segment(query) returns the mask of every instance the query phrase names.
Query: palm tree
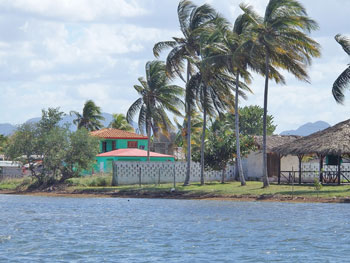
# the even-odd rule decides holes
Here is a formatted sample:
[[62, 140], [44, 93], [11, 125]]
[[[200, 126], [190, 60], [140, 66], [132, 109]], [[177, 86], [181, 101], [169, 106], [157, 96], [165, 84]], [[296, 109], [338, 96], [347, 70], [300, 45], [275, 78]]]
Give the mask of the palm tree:
[[176, 115], [181, 115], [180, 111], [183, 105], [182, 101], [179, 97], [183, 95], [183, 88], [170, 84], [170, 80], [166, 73], [166, 67], [164, 62], [155, 60], [146, 63], [146, 80], [142, 77], [139, 78], [140, 85], [134, 85], [134, 87], [140, 96], [130, 107], [127, 112], [126, 119], [130, 124], [137, 111], [138, 113], [138, 125], [141, 132], [146, 131], [148, 137], [147, 158], [148, 162], [150, 159], [150, 144], [151, 130], [156, 137], [160, 129], [163, 134], [167, 134], [172, 125], [167, 115], [166, 111], [169, 111]]
[[[349, 87], [350, 81], [350, 65], [349, 63], [349, 67], [346, 68], [336, 80], [333, 85], [332, 92], [333, 95], [337, 103], [343, 104], [344, 98], [344, 90]], [[335, 35], [335, 39], [342, 47], [345, 52], [350, 56], [350, 39], [346, 37], [339, 34]]]
[[[222, 114], [227, 111], [232, 111], [234, 103], [234, 96], [232, 92], [237, 88], [235, 85], [236, 81], [233, 75], [228, 72], [224, 69], [221, 69], [215, 65], [209, 65], [205, 60], [207, 56], [210, 56], [210, 51], [207, 55], [208, 49], [202, 51], [203, 62], [196, 64], [198, 71], [190, 80], [189, 85], [192, 85], [198, 89], [193, 88], [196, 92], [197, 102], [203, 113], [203, 121], [201, 141], [201, 185], [204, 185], [204, 148], [206, 133], [207, 115], [212, 116], [218, 114]], [[246, 98], [245, 94], [241, 91], [236, 90], [237, 97], [240, 96]], [[237, 84], [240, 88], [246, 90], [250, 89], [242, 83]]]
[[76, 111], [71, 111], [70, 114], [71, 116], [74, 115], [77, 117], [73, 121], [73, 123], [78, 126], [76, 127], [79, 129], [83, 127], [90, 131], [98, 130], [102, 128], [104, 126], [103, 125], [100, 121], [104, 120], [104, 118], [101, 114], [101, 108], [96, 105], [92, 100], [88, 100], [84, 105], [82, 114]]
[[[193, 66], [191, 63], [190, 58], [197, 58], [200, 53], [199, 33], [200, 29], [206, 26], [207, 22], [215, 18], [217, 14], [213, 8], [206, 4], [202, 5], [198, 7], [188, 0], [181, 0], [178, 6], [177, 12], [181, 30], [183, 34], [182, 38], [174, 37], [172, 41], [165, 41], [155, 44], [153, 51], [157, 58], [162, 50], [170, 48], [171, 50], [168, 55], [166, 61], [167, 73], [172, 77], [178, 76], [186, 83], [185, 100], [185, 104], [186, 118], [188, 123], [187, 128], [187, 170], [184, 185], [188, 185], [190, 180], [191, 162], [191, 117], [194, 105], [194, 92], [190, 90], [191, 86], [188, 85], [190, 79], [194, 72]], [[186, 64], [186, 79], [182, 76], [185, 62]]]
[[274, 65], [288, 71], [300, 80], [309, 81], [308, 75], [305, 68], [311, 63], [311, 58], [320, 56], [320, 45], [306, 34], [318, 28], [317, 23], [308, 16], [304, 7], [297, 0], [270, 0], [266, 8], [264, 17], [259, 16], [250, 6], [242, 4], [240, 6], [252, 24], [256, 42], [250, 53], [257, 58], [263, 54], [265, 63], [264, 113], [263, 118], [263, 187], [269, 187], [267, 171], [266, 131], [267, 102], [268, 96], [268, 88], [269, 80], [272, 76], [270, 70], [272, 65]]
[[[249, 66], [255, 70], [255, 69], [252, 65], [250, 55], [246, 48], [241, 48], [251, 35], [247, 34], [249, 23], [245, 15], [240, 15], [236, 20], [233, 28], [226, 20], [220, 17], [216, 19], [215, 24], [216, 26], [214, 31], [209, 36], [212, 42], [209, 46], [211, 54], [207, 59], [215, 65], [215, 68], [223, 68], [236, 77], [228, 83], [236, 84], [233, 90], [235, 90], [235, 96], [231, 103], [235, 105], [235, 122], [237, 157], [237, 163], [241, 185], [246, 185], [241, 162], [239, 131], [238, 98], [241, 86], [240, 84], [239, 77], [242, 76], [246, 83], [250, 84], [250, 75], [246, 68]], [[250, 91], [246, 85], [243, 85], [244, 89]]]
[[[198, 111], [194, 111], [192, 112], [191, 121], [191, 151], [192, 153], [194, 149], [199, 149], [200, 147], [201, 138], [200, 136], [203, 124], [203, 120], [201, 115]], [[175, 117], [174, 120], [176, 125], [177, 131], [175, 139], [175, 143], [177, 146], [182, 148], [185, 155], [186, 157], [187, 153], [187, 119], [186, 116], [183, 120], [182, 124], [181, 125]]]
[[113, 119], [110, 123], [108, 127], [111, 128], [128, 131], [133, 132], [134, 130], [134, 128], [128, 123], [124, 114], [120, 114], [116, 113], [117, 114], [112, 114], [113, 118]]

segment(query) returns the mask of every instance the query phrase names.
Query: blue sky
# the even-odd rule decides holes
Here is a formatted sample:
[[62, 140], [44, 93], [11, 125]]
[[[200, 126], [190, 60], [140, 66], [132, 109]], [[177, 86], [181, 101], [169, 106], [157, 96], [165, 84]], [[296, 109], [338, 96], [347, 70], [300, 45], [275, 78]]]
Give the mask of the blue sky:
[[[144, 66], [147, 61], [153, 59], [152, 48], [154, 43], [180, 35], [176, 11], [178, 0], [30, 0], [0, 0], [0, 123], [18, 124], [30, 118], [40, 116], [41, 108], [60, 107], [63, 111], [80, 110], [87, 99], [93, 99], [107, 113], [125, 113], [130, 104], [138, 97], [132, 86], [137, 83], [137, 78], [144, 75]], [[335, 79], [347, 66], [350, 59], [333, 38], [335, 34], [340, 33], [350, 36], [350, 25], [348, 17], [350, 8], [350, 1], [346, 0], [320, 1], [316, 0], [302, 0], [310, 16], [319, 23], [320, 29], [312, 35], [322, 46], [322, 58], [314, 60], [310, 70], [311, 84], [298, 81], [286, 73], [287, 85], [283, 86], [271, 83], [269, 97], [269, 113], [275, 117], [278, 132], [296, 128], [306, 122], [323, 120], [333, 124], [349, 118], [350, 108], [350, 93], [346, 98], [345, 105], [337, 105], [331, 94], [331, 88]], [[195, 0], [195, 4], [209, 3], [232, 22], [240, 12], [238, 6], [241, 0], [222, 0], [200, 1]], [[263, 105], [263, 78], [256, 75], [251, 87], [254, 92], [242, 105], [256, 104]], [[268, 0], [252, 0], [244, 2], [251, 4], [262, 14]]]

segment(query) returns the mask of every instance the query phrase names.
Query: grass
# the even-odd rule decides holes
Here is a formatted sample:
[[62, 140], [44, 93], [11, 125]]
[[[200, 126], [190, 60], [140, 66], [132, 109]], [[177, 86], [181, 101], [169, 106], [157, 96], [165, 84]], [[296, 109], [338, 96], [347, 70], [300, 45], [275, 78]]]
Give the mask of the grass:
[[5, 179], [0, 181], [0, 190], [15, 190], [20, 188], [29, 186], [32, 182], [31, 178], [27, 177], [22, 177], [24, 178], [19, 178]]
[[112, 179], [112, 175], [110, 174], [97, 174], [99, 175], [89, 176], [84, 176], [76, 178], [71, 178], [66, 180], [66, 182], [69, 186], [73, 186], [92, 187], [100, 187], [111, 186]]
[[[331, 198], [350, 197], [350, 185], [324, 185], [320, 191], [316, 192], [314, 185], [294, 185], [294, 188], [290, 185], [282, 185], [272, 184], [267, 188], [262, 188], [262, 182], [248, 181], [246, 186], [242, 187], [239, 182], [230, 182], [223, 184], [216, 182], [207, 183], [202, 186], [197, 182], [185, 187], [179, 183], [176, 186], [176, 194], [180, 194], [185, 197], [188, 196], [197, 197], [255, 197], [272, 195], [285, 197], [290, 196], [312, 198]], [[153, 195], [162, 194], [167, 195], [173, 187], [173, 183], [157, 185], [126, 185], [111, 187], [112, 178], [111, 174], [100, 174], [102, 175], [86, 176], [77, 178], [73, 178], [66, 180], [68, 191], [86, 193], [99, 193], [118, 192], [133, 195], [144, 194]], [[22, 178], [18, 179], [8, 179], [0, 181], [0, 190], [13, 190], [24, 189], [33, 182], [30, 178]]]
[[[180, 184], [176, 184], [176, 192], [181, 193], [186, 193], [200, 196], [211, 195], [225, 197], [235, 196], [246, 197], [269, 195], [291, 196], [306, 197], [317, 197], [317, 192], [313, 185], [294, 185], [293, 190], [291, 185], [282, 185], [272, 184], [267, 188], [262, 188], [262, 182], [250, 181], [252, 182], [247, 182], [246, 186], [242, 187], [239, 182], [230, 182], [223, 184], [216, 182], [208, 183], [202, 186], [198, 183], [193, 183], [190, 185], [185, 187]], [[152, 185], [141, 185], [141, 189], [139, 185], [126, 185], [114, 187], [86, 187], [77, 185], [74, 189], [83, 191], [100, 192], [116, 191], [123, 192], [134, 192], [151, 193], [170, 192], [173, 187], [173, 184], [162, 184], [158, 186]], [[318, 197], [322, 198], [345, 197], [350, 197], [350, 185], [331, 186], [325, 185], [318, 193]]]

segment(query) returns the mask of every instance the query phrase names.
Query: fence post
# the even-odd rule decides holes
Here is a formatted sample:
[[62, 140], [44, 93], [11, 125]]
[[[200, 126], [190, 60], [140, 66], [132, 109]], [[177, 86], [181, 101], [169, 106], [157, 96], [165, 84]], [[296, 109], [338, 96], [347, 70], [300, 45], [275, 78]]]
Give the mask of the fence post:
[[175, 162], [173, 168], [174, 179], [173, 186], [175, 190], [176, 187], [176, 173]]
[[117, 166], [115, 162], [115, 160], [112, 164], [113, 171], [112, 176], [112, 186], [118, 186], [118, 182], [117, 171]]
[[141, 179], [141, 165], [139, 168], [139, 185], [141, 189], [141, 182], [142, 184]]
[[158, 187], [160, 184], [161, 170], [161, 168], [159, 168], [158, 181]]

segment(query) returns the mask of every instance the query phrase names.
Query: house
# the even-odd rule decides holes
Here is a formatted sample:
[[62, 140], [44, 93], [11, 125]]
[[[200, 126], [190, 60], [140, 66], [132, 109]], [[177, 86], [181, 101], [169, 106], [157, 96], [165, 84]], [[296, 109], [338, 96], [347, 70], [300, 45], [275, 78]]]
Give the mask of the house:
[[135, 149], [148, 150], [148, 137], [138, 134], [121, 130], [110, 128], [104, 128], [104, 129], [93, 131], [90, 134], [100, 139], [100, 147], [99, 152], [102, 153], [112, 151], [118, 149], [124, 149], [131, 148]]
[[[267, 137], [267, 167], [268, 177], [272, 180], [277, 179], [280, 171], [286, 171], [297, 170], [299, 162], [298, 157], [290, 155], [282, 156], [272, 151], [273, 148], [294, 141], [301, 136], [287, 135], [272, 135]], [[254, 139], [257, 150], [248, 154], [249, 155], [242, 159], [242, 164], [244, 173], [249, 179], [256, 180], [262, 178], [263, 163], [262, 146], [262, 136], [255, 136]]]
[[[107, 172], [111, 172], [112, 166], [113, 161], [147, 161], [148, 137], [138, 134], [121, 130], [110, 128], [103, 129], [91, 132], [91, 135], [100, 138], [99, 145], [100, 149], [99, 150], [100, 153], [96, 156], [96, 164], [94, 167], [94, 171]], [[162, 154], [154, 152], [150, 152], [150, 161], [175, 161], [174, 156], [170, 155]]]

